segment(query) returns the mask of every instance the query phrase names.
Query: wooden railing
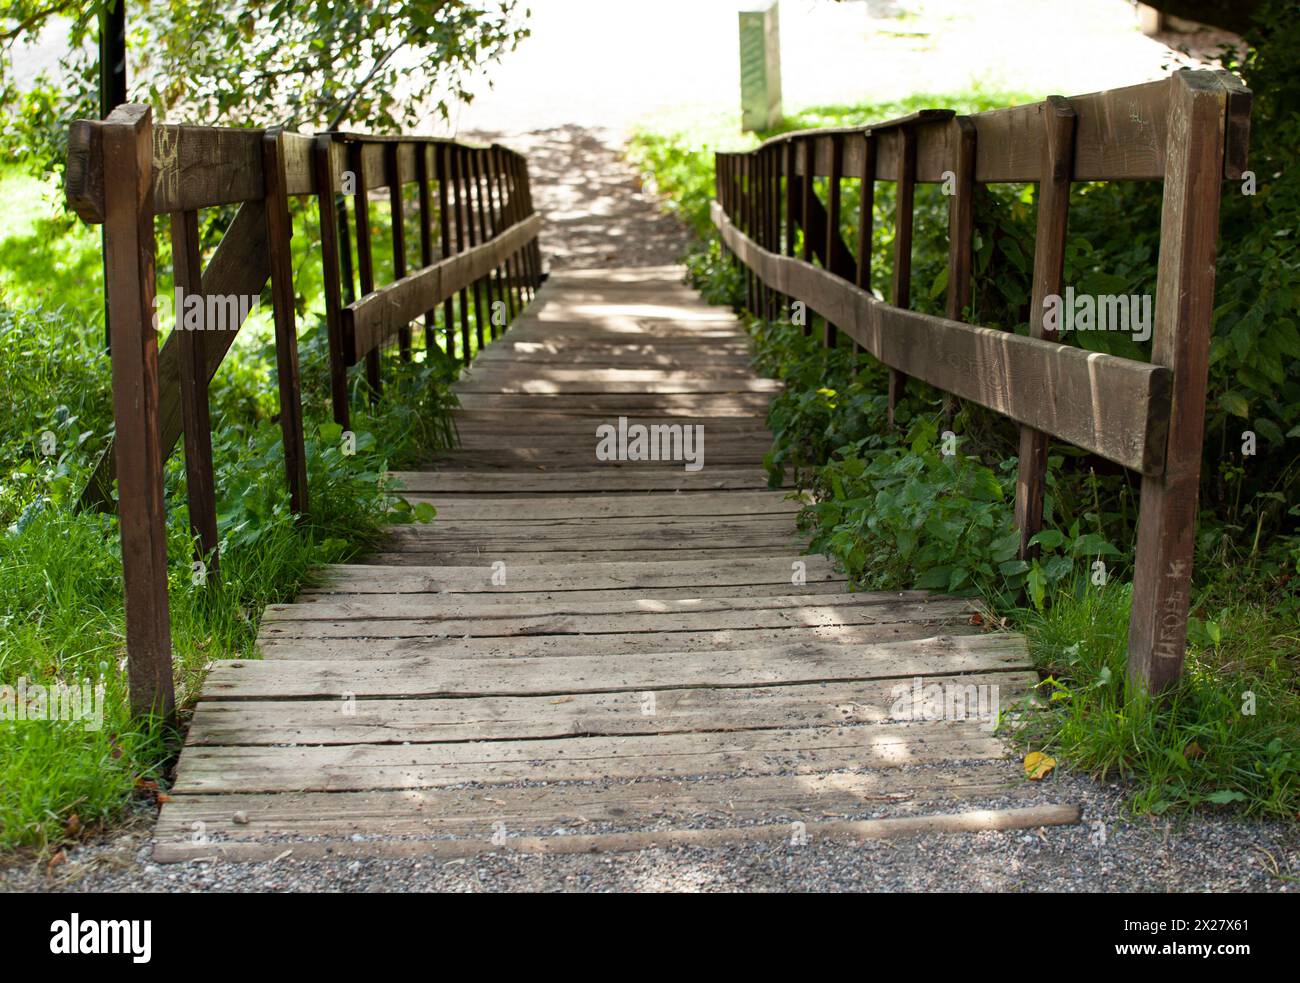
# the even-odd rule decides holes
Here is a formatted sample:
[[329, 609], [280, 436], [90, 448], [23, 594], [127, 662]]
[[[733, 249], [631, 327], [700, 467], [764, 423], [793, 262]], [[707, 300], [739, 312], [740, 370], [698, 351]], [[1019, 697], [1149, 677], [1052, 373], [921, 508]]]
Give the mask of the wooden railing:
[[[234, 303], [232, 322], [187, 331], [180, 320], [159, 351], [155, 317], [155, 215], [170, 215], [175, 287], [187, 297], [257, 298], [270, 280], [279, 386], [279, 413], [290, 507], [299, 516], [309, 509], [293, 281], [291, 198], [316, 198], [319, 219], [333, 419], [349, 427], [349, 368], [363, 361], [370, 397], [377, 400], [382, 390], [380, 349], [395, 340], [402, 359], [412, 358], [411, 323], [422, 319], [426, 346], [465, 361], [471, 357], [471, 318], [478, 348], [512, 321], [540, 284], [539, 217], [532, 208], [526, 161], [501, 146], [473, 147], [442, 139], [327, 133], [311, 136], [274, 129], [225, 129], [153, 124], [148, 106], [123, 105], [102, 121], [76, 121], [70, 131], [66, 192], [71, 206], [85, 221], [104, 224], [115, 438], [83, 496], [83, 505], [111, 509], [116, 476], [125, 587], [128, 675], [133, 711], [173, 716], [174, 704], [168, 607], [163, 465], [183, 433], [188, 504], [196, 557], [212, 578], [218, 574], [216, 506], [207, 389], [248, 313]], [[386, 187], [392, 216], [393, 281], [377, 287], [371, 240], [370, 197]], [[199, 209], [238, 204], [238, 210], [205, 268], [200, 260]], [[416, 183], [420, 268], [407, 270], [407, 218], [402, 188]]]
[[[1059, 438], [1141, 474], [1141, 494], [1128, 647], [1130, 678], [1154, 692], [1178, 678], [1184, 660], [1204, 419], [1221, 183], [1243, 177], [1249, 132], [1250, 92], [1228, 73], [1185, 70], [1161, 82], [966, 116], [936, 109], [868, 127], [798, 132], [773, 138], [748, 154], [717, 154], [714, 219], [726, 248], [745, 267], [748, 308], [774, 321], [788, 301], [799, 300], [825, 318], [827, 345], [836, 345], [839, 331], [888, 366], [890, 420], [909, 376], [1009, 417], [1021, 425], [1016, 511], [1023, 559], [1033, 555], [1030, 539], [1041, 528], [1048, 440]], [[1071, 182], [1164, 180], [1151, 364], [1059, 344], [1043, 320], [1045, 298], [1064, 295], [1063, 268]], [[978, 184], [1022, 182], [1039, 184], [1028, 336], [962, 323], [972, 290], [973, 187]], [[949, 183], [949, 254], [945, 317], [908, 310], [914, 187], [918, 182]], [[873, 190], [875, 181], [897, 182], [891, 304], [878, 301], [870, 291]], [[845, 178], [862, 181], [856, 259], [841, 235], [840, 186]], [[827, 177], [826, 204], [816, 195], [811, 177]]]

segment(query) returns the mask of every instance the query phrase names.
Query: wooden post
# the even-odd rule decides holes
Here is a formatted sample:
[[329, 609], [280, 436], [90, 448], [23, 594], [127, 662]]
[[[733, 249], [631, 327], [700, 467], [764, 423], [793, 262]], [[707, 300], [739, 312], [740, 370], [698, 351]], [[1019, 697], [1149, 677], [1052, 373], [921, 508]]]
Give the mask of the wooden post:
[[[415, 147], [418, 200], [421, 266], [426, 267], [434, 263], [432, 243], [431, 214], [432, 210], [430, 185], [431, 171], [429, 159], [432, 152], [432, 145], [425, 143], [416, 143]], [[430, 309], [423, 314], [426, 362], [430, 360], [431, 354], [437, 346], [435, 309]]]
[[[440, 256], [445, 258], [451, 255], [449, 187], [451, 182], [451, 150], [449, 144], [438, 144], [438, 185]], [[443, 305], [446, 352], [449, 358], [455, 359], [456, 355], [454, 317], [454, 301], [448, 296]]]
[[[914, 195], [916, 164], [916, 135], [912, 125], [904, 125], [899, 131], [900, 148], [896, 189], [896, 209], [894, 255], [891, 301], [894, 307], [905, 308], [910, 307], [910, 285]], [[897, 369], [890, 369], [887, 418], [891, 427], [896, 425], [896, 409], [904, 394], [907, 376]]]
[[1129, 680], [1149, 692], [1159, 692], [1177, 680], [1184, 663], [1194, 546], [1214, 293], [1215, 262], [1224, 156], [1227, 88], [1211, 74], [1182, 72], [1171, 80], [1166, 163], [1156, 295], [1152, 362], [1172, 369], [1172, 401], [1165, 471], [1142, 479], [1128, 652]]
[[279, 405], [286, 474], [291, 510], [301, 518], [308, 512], [308, 490], [297, 345], [291, 244], [292, 226], [288, 203], [285, 161], [282, 149], [282, 130], [278, 127], [267, 130], [263, 139], [263, 168], [265, 191], [268, 253], [270, 261], [279, 397]]
[[[473, 199], [476, 207], [478, 231], [478, 244], [485, 244], [491, 236], [489, 221], [491, 213], [490, 195], [484, 180], [486, 150], [480, 148], [475, 150], [472, 154], [474, 191]], [[480, 278], [486, 300], [485, 316], [487, 321], [487, 332], [488, 340], [495, 340], [498, 333], [495, 318], [495, 305], [498, 299], [495, 270], [490, 270]]]
[[[406, 274], [406, 248], [404, 222], [405, 211], [399, 169], [399, 154], [400, 142], [394, 141], [385, 145], [386, 178], [389, 188], [391, 231], [393, 254], [394, 281], [402, 279]], [[398, 333], [400, 357], [403, 362], [410, 362], [412, 355], [412, 336], [409, 324], [400, 328]]]
[[175, 703], [170, 643], [165, 516], [159, 419], [158, 342], [154, 324], [155, 254], [152, 175], [153, 143], [151, 112], [147, 106], [126, 104], [115, 109], [103, 123], [104, 203], [107, 277], [105, 283], [111, 319], [112, 377], [129, 682], [131, 708], [135, 715], [155, 714], [169, 722], [175, 719]]
[[[349, 145], [351, 167], [355, 176], [355, 187], [354, 202], [355, 212], [357, 261], [361, 296], [367, 296], [374, 291], [373, 261], [370, 237], [370, 219], [367, 184], [364, 163], [364, 143], [354, 142]], [[382, 392], [381, 361], [379, 348], [375, 347], [365, 355], [367, 381], [370, 388], [372, 403], [377, 402]]]
[[[1030, 337], [1056, 340], [1056, 332], [1044, 324], [1044, 304], [1046, 296], [1063, 294], [1063, 271], [1073, 159], [1075, 114], [1068, 101], [1058, 96], [1050, 96], [1043, 104], [1045, 139], [1037, 206], [1037, 223], [1029, 324]], [[1030, 559], [1039, 551], [1028, 542], [1041, 529], [1049, 442], [1049, 435], [1023, 425], [1020, 429], [1019, 460], [1016, 499], [1016, 524], [1020, 532], [1019, 558]]]
[[[825, 247], [826, 268], [833, 271], [837, 269], [842, 258], [839, 251], [842, 243], [840, 232], [841, 200], [841, 185], [843, 161], [843, 139], [841, 134], [832, 134], [830, 138], [831, 150], [831, 161], [827, 197], [827, 215]], [[824, 344], [829, 349], [834, 349], [838, 343], [838, 328], [830, 320], [825, 319]]]
[[347, 370], [342, 339], [340, 282], [341, 278], [338, 212], [335, 199], [332, 154], [333, 138], [327, 134], [320, 134], [313, 141], [313, 167], [316, 181], [320, 232], [332, 409], [333, 420], [346, 430], [350, 429]]
[[[802, 260], [809, 263], [813, 263], [813, 240], [810, 223], [815, 201], [815, 138], [809, 137], [801, 141], [803, 164], [801, 192], [800, 223], [803, 230]], [[808, 336], [812, 335], [812, 318], [810, 312], [804, 311], [803, 335]]]
[[[217, 327], [203, 323], [193, 328], [185, 324], [183, 308], [177, 307], [175, 324], [180, 370], [180, 396], [185, 454], [186, 485], [190, 528], [196, 561], [204, 565], [206, 581], [215, 585], [219, 566], [215, 492], [205, 346], [206, 329]], [[175, 286], [182, 298], [203, 298], [201, 249], [197, 211], [189, 210], [171, 214], [171, 232]]]
[[[465, 192], [465, 200], [466, 211], [465, 218], [468, 245], [472, 248], [480, 243], [479, 232], [476, 226], [481, 220], [481, 215], [476, 176], [475, 156], [478, 151], [466, 148], [463, 152], [462, 187]], [[476, 353], [485, 347], [484, 318], [484, 278], [480, 277], [472, 283], [474, 299], [474, 312]]]
[[[949, 199], [948, 227], [949, 231], [948, 278], [945, 301], [945, 314], [950, 320], [960, 321], [970, 300], [972, 286], [974, 181], [977, 133], [974, 122], [967, 116], [953, 117], [952, 124], [956, 135], [957, 153], [953, 192]], [[946, 423], [951, 423], [958, 409], [958, 398], [945, 392], [943, 403], [943, 417]]]
[[[863, 167], [861, 175], [860, 202], [858, 224], [858, 251], [855, 284], [870, 293], [873, 239], [874, 185], [877, 146], [874, 136], [869, 132], [864, 134], [864, 144]], [[854, 354], [860, 354], [862, 350], [861, 344], [854, 340]]]
[[[456, 250], [458, 254], [465, 251], [467, 243], [466, 231], [468, 207], [466, 201], [464, 177], [464, 149], [456, 145], [451, 145], [452, 187], [454, 192], [455, 202], [453, 211], [456, 233]], [[459, 292], [459, 308], [462, 348], [462, 363], [467, 364], [471, 361], [472, 353], [469, 319], [468, 287], [463, 287]]]

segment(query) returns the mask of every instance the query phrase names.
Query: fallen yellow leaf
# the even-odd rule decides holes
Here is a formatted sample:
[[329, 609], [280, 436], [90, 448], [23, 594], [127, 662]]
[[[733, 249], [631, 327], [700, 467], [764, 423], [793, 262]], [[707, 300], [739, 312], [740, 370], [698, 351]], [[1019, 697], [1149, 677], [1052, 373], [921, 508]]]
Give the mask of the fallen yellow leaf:
[[1023, 762], [1026, 775], [1030, 780], [1040, 780], [1050, 774], [1057, 763], [1055, 759], [1041, 752], [1034, 751], [1026, 755]]

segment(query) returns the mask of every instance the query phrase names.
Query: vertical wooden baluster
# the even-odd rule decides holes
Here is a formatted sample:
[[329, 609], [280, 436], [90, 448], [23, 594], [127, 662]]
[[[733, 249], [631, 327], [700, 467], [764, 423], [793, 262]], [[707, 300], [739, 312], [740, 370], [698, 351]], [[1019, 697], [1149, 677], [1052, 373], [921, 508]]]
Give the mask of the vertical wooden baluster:
[[[540, 248], [540, 240], [535, 237], [530, 240], [529, 251], [533, 274], [533, 292], [541, 286], [543, 274], [543, 260]], [[525, 214], [532, 216], [535, 212], [531, 189], [531, 183], [526, 159], [519, 157], [518, 162], [522, 191], [524, 196]]]
[[332, 138], [325, 133], [314, 138], [312, 151], [319, 212], [322, 262], [332, 409], [333, 420], [346, 430], [350, 428], [348, 398], [347, 359], [344, 348], [341, 319], [339, 230], [337, 225], [338, 211], [334, 189], [335, 183], [332, 162]]
[[[437, 159], [440, 249], [440, 257], [444, 259], [451, 255], [449, 187], [451, 180], [451, 148], [444, 143], [437, 145]], [[456, 354], [453, 299], [449, 296], [443, 303], [446, 352], [448, 357], [454, 359]]]
[[[841, 134], [832, 134], [830, 138], [831, 158], [827, 197], [827, 214], [825, 252], [827, 268], [833, 271], [840, 268], [842, 239], [840, 233], [841, 201], [841, 187], [843, 160], [843, 139]], [[825, 323], [824, 342], [826, 348], [833, 349], [838, 345], [838, 328], [827, 318]]]
[[[485, 152], [484, 169], [486, 178], [487, 200], [489, 211], [489, 223], [493, 237], [499, 236], [506, 226], [504, 214], [504, 202], [500, 196], [500, 185], [498, 171], [498, 147], [494, 144]], [[509, 288], [509, 278], [507, 270], [508, 257], [502, 256], [495, 269], [498, 297], [504, 307], [504, 323], [500, 327], [503, 332], [515, 315]]]
[[[815, 138], [809, 137], [801, 141], [802, 149], [801, 160], [802, 164], [800, 222], [803, 232], [802, 252], [801, 257], [805, 262], [812, 263], [814, 258], [813, 243], [810, 224], [815, 202]], [[812, 336], [812, 311], [804, 310], [803, 334], [807, 337]]]
[[[974, 179], [977, 135], [974, 122], [968, 116], [957, 116], [951, 121], [957, 136], [957, 157], [955, 173], [954, 193], [949, 199], [948, 225], [949, 229], [948, 278], [945, 301], [947, 317], [952, 320], [962, 320], [964, 311], [970, 302], [972, 284]], [[950, 394], [945, 394], [943, 417], [950, 424], [957, 412], [958, 400]]]
[[[871, 271], [873, 244], [874, 202], [874, 184], [876, 164], [876, 138], [869, 132], [864, 135], [864, 148], [858, 224], [858, 247], [856, 284], [866, 292], [871, 292]], [[854, 340], [854, 354], [862, 353], [862, 346]]]
[[1172, 400], [1164, 473], [1142, 477], [1132, 607], [1128, 644], [1128, 676], [1133, 683], [1151, 692], [1160, 692], [1179, 678], [1184, 662], [1194, 549], [1214, 295], [1214, 275], [1225, 142], [1225, 121], [1228, 93], [1222, 81], [1205, 72], [1177, 72], [1171, 80], [1166, 160], [1151, 360], [1172, 370]]
[[797, 218], [800, 200], [800, 188], [797, 176], [797, 145], [793, 139], [787, 139], [785, 143], [786, 205], [786, 227], [785, 254], [790, 257], [796, 256]]
[[[515, 192], [519, 199], [519, 214], [522, 219], [530, 216], [532, 212], [526, 167], [526, 162], [522, 156], [512, 155], [511, 160]], [[540, 268], [535, 265], [534, 253], [535, 239], [529, 242], [521, 252], [522, 262], [525, 273], [525, 284], [524, 295], [525, 303], [531, 301], [539, 284]]]
[[[493, 193], [496, 199], [499, 218], [498, 233], [503, 232], [514, 224], [513, 210], [516, 203], [508, 192], [508, 181], [503, 148], [494, 144], [490, 152], [490, 172], [492, 176]], [[522, 305], [516, 295], [517, 278], [514, 252], [503, 257], [500, 269], [503, 282], [503, 292], [508, 308], [508, 326], [514, 322]]]
[[[474, 149], [465, 149], [463, 153], [462, 186], [465, 192], [467, 240], [470, 249], [479, 244], [478, 226], [481, 221], [481, 204], [478, 198], [475, 161], [478, 151]], [[484, 318], [485, 311], [484, 278], [480, 277], [473, 282], [476, 353], [485, 347]]]
[[[487, 150], [480, 148], [473, 153], [474, 171], [474, 198], [476, 205], [479, 239], [480, 244], [487, 243], [492, 234], [489, 222], [491, 215], [491, 205], [487, 187], [484, 178]], [[499, 299], [495, 271], [490, 269], [481, 278], [486, 299], [485, 316], [487, 320], [488, 340], [494, 340], [498, 333], [496, 304]]]
[[[431, 167], [429, 162], [434, 148], [428, 143], [421, 142], [414, 144], [419, 218], [421, 267], [427, 267], [434, 262], [432, 238]], [[423, 316], [426, 362], [431, 361], [433, 350], [437, 348], [436, 331], [436, 308], [430, 308]]]
[[[782, 145], [774, 143], [769, 149], [769, 157], [771, 170], [770, 193], [772, 204], [771, 250], [780, 255], [782, 247], [781, 241], [782, 231], [782, 165], [784, 153]], [[789, 299], [778, 291], [775, 296], [775, 304], [770, 318], [774, 321], [779, 321]]]
[[[366, 297], [374, 291], [373, 264], [370, 236], [371, 229], [368, 196], [368, 186], [364, 164], [364, 144], [358, 141], [350, 144], [350, 164], [355, 176], [354, 206], [356, 217], [356, 245], [361, 297]], [[365, 354], [366, 374], [372, 403], [377, 402], [382, 392], [380, 351], [377, 346]]]
[[[891, 301], [894, 307], [905, 308], [910, 307], [910, 284], [915, 176], [916, 136], [912, 125], [906, 125], [897, 130], [899, 146], [896, 197], [895, 242]], [[888, 416], [891, 428], [896, 422], [896, 408], [904, 395], [907, 376], [897, 369], [891, 369], [889, 381]]]
[[[1047, 296], [1063, 294], [1063, 271], [1073, 159], [1075, 113], [1065, 98], [1050, 96], [1042, 106], [1045, 132], [1037, 206], [1037, 222], [1029, 323], [1030, 337], [1056, 340], [1056, 331], [1044, 323], [1044, 301]], [[1039, 550], [1028, 541], [1041, 529], [1049, 442], [1049, 435], [1023, 425], [1020, 429], [1020, 444], [1016, 501], [1016, 523], [1020, 533], [1019, 558], [1031, 559]]]
[[274, 128], [266, 131], [263, 138], [263, 160], [268, 250], [274, 319], [280, 414], [286, 476], [292, 512], [303, 518], [308, 512], [308, 491], [295, 319], [295, 303], [291, 246], [292, 226], [287, 193], [286, 169], [282, 145], [282, 129]]
[[[456, 234], [456, 254], [462, 254], [467, 246], [467, 236], [466, 231], [468, 207], [466, 200], [464, 173], [464, 149], [454, 143], [451, 147], [452, 177], [452, 187], [454, 191], [455, 201], [453, 212]], [[458, 300], [461, 334], [462, 364], [468, 364], [472, 357], [472, 350], [469, 320], [469, 310], [468, 287], [461, 287]]]
[[[192, 329], [184, 323], [184, 312], [178, 305], [175, 326], [179, 357], [181, 406], [185, 454], [186, 485], [190, 528], [194, 544], [196, 560], [205, 566], [208, 583], [215, 586], [219, 566], [216, 509], [207, 372], [204, 341], [206, 324], [202, 323]], [[201, 251], [197, 210], [171, 213], [171, 232], [175, 287], [183, 297], [203, 298]]]
[[[389, 194], [393, 256], [394, 282], [403, 278], [407, 271], [405, 228], [405, 212], [399, 158], [401, 144], [396, 140], [385, 145], [386, 179], [389, 186]], [[411, 359], [412, 335], [409, 324], [399, 329], [399, 347], [401, 360], [408, 363]]]
[[122, 550], [129, 689], [132, 712], [137, 715], [155, 714], [169, 722], [174, 720], [175, 706], [170, 640], [163, 469], [159, 422], [158, 340], [154, 326], [155, 254], [152, 174], [153, 142], [151, 111], [147, 106], [126, 104], [115, 109], [103, 123], [105, 279], [109, 317], [120, 533]]
[[[739, 158], [740, 169], [739, 178], [739, 193], [741, 228], [746, 234], [752, 237], [753, 233], [752, 222], [752, 157], [747, 154]], [[745, 265], [744, 270], [746, 285], [746, 308], [752, 314], [757, 313], [757, 292], [754, 274], [750, 266]]]
[[[764, 248], [770, 251], [779, 251], [779, 244], [775, 242], [777, 216], [774, 210], [774, 202], [773, 187], [775, 178], [771, 148], [767, 147], [761, 151], [763, 164], [762, 171], [762, 191], [764, 202]], [[774, 320], [779, 316], [780, 302], [774, 285], [767, 284], [767, 305], [765, 309], [765, 318], [770, 321]]]

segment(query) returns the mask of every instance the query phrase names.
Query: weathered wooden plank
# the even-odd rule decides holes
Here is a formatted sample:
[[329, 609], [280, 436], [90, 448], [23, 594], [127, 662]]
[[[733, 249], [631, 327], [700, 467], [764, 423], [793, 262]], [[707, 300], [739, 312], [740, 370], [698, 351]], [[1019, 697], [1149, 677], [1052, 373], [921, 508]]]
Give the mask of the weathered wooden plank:
[[469, 782], [497, 784], [525, 781], [579, 781], [610, 778], [668, 777], [725, 773], [761, 774], [786, 773], [805, 774], [850, 767], [897, 767], [953, 760], [1000, 760], [1006, 753], [1001, 741], [988, 735], [988, 726], [971, 720], [935, 725], [930, 722], [827, 728], [639, 736], [633, 739], [603, 737], [397, 746], [351, 745], [340, 747], [189, 747], [179, 762], [174, 794], [244, 792], [356, 791], [377, 789], [442, 787]]
[[[1015, 784], [1016, 772], [1005, 762], [983, 761], [942, 769], [908, 767], [870, 772], [798, 776], [771, 775], [647, 782], [536, 786], [513, 788], [269, 794], [177, 795], [164, 804], [155, 834], [162, 845], [194, 846], [195, 821], [209, 834], [206, 856], [232, 844], [212, 841], [270, 838], [276, 850], [283, 853], [283, 833], [316, 836], [386, 835], [396, 837], [445, 832], [482, 834], [499, 821], [516, 830], [533, 827], [579, 827], [591, 824], [636, 824], [651, 816], [667, 820], [712, 817], [740, 820], [818, 818], [877, 808], [885, 802], [929, 801], [934, 798], [985, 792]], [[234, 822], [236, 812], [247, 822]]]
[[1164, 469], [1164, 449], [1170, 414], [1170, 372], [1168, 368], [904, 310], [882, 303], [855, 285], [799, 261], [767, 253], [741, 234], [715, 206], [715, 221], [732, 251], [773, 279], [781, 291], [807, 301], [814, 309], [822, 310], [882, 362], [955, 395], [979, 403], [1030, 427], [1053, 435], [1144, 474], [1158, 474]]
[[[202, 701], [195, 710], [186, 746], [224, 746], [391, 744], [417, 744], [486, 740], [552, 740], [572, 736], [616, 736], [713, 732], [889, 723], [900, 694], [909, 695], [916, 684], [913, 679], [844, 683], [824, 683], [771, 687], [665, 690], [656, 692], [652, 702], [641, 692], [578, 694], [560, 697], [487, 697], [447, 700], [356, 700], [342, 713], [337, 700]], [[960, 713], [978, 715], [980, 688], [985, 687], [985, 707], [989, 710], [1009, 709], [1039, 682], [1035, 672], [923, 677], [923, 684], [961, 688]]]
[[[556, 565], [543, 570], [524, 566], [516, 570], [495, 571], [489, 562], [477, 570], [458, 567], [413, 567], [391, 568], [358, 564], [325, 566], [319, 571], [326, 587], [356, 593], [426, 593], [430, 592], [501, 593], [563, 589], [681, 586], [717, 586], [762, 583], [793, 583], [796, 575], [811, 580], [843, 580], [824, 557], [793, 555], [783, 557], [739, 559], [732, 563], [712, 560]], [[599, 500], [608, 507], [628, 499]], [[494, 574], [505, 574], [494, 583]]]
[[[455, 638], [450, 637], [341, 639], [315, 638], [260, 638], [258, 644], [266, 659], [315, 661], [400, 660], [429, 656], [441, 659], [524, 658], [568, 658], [580, 656], [624, 656], [630, 654], [719, 652], [737, 650], [798, 650], [807, 645], [859, 646], [979, 634], [981, 630], [963, 618], [949, 621], [893, 622], [869, 625], [839, 625], [828, 627], [751, 628], [651, 634], [641, 633], [615, 633], [596, 636], [555, 635]], [[806, 588], [812, 595], [824, 597], [842, 590], [843, 584], [814, 584]], [[665, 589], [649, 592], [654, 599], [686, 599], [691, 591]], [[590, 593], [609, 598], [642, 599], [643, 594], [625, 591], [602, 591]], [[955, 671], [944, 656], [936, 663], [937, 671]], [[743, 596], [757, 596], [758, 588], [726, 588], [727, 591], [748, 591]], [[732, 596], [717, 593], [705, 596]]]
[[[363, 595], [354, 600], [313, 600], [306, 603], [267, 604], [262, 617], [262, 625], [286, 621], [317, 621], [355, 618], [436, 618], [439, 613], [461, 619], [489, 620], [561, 615], [676, 614], [698, 614], [706, 612], [749, 612], [761, 610], [895, 605], [901, 602], [923, 602], [931, 596], [922, 590], [901, 592], [864, 592], [842, 595], [832, 599], [798, 594], [776, 595], [752, 598], [734, 597], [661, 600], [588, 600], [566, 594], [546, 602], [511, 600], [506, 604], [496, 597], [423, 598], [406, 595]], [[960, 611], [975, 610], [963, 604]], [[941, 598], [945, 604], [953, 599]]]
[[642, 492], [657, 491], [743, 489], [760, 490], [769, 488], [767, 472], [759, 468], [707, 467], [695, 472], [684, 472], [679, 467], [673, 470], [638, 468], [612, 470], [600, 468], [594, 459], [595, 438], [592, 434], [590, 447], [582, 455], [586, 460], [588, 470], [574, 475], [543, 472], [497, 473], [469, 470], [465, 471], [445, 469], [435, 472], [390, 472], [397, 488], [405, 492], [432, 493], [443, 492], [454, 494], [509, 492], [524, 494], [577, 493], [599, 491]]
[[203, 692], [203, 699], [240, 699], [405, 696], [409, 697], [566, 694], [689, 687], [725, 686], [729, 687], [859, 680], [934, 674], [1023, 670], [1032, 666], [1023, 637], [1008, 634], [940, 635], [919, 639], [850, 646], [805, 642], [781, 646], [695, 652], [686, 657], [676, 652], [624, 653], [616, 661], [600, 656], [457, 659], [423, 657], [385, 661], [359, 659], [312, 662], [262, 661], [220, 661], [215, 663]]

